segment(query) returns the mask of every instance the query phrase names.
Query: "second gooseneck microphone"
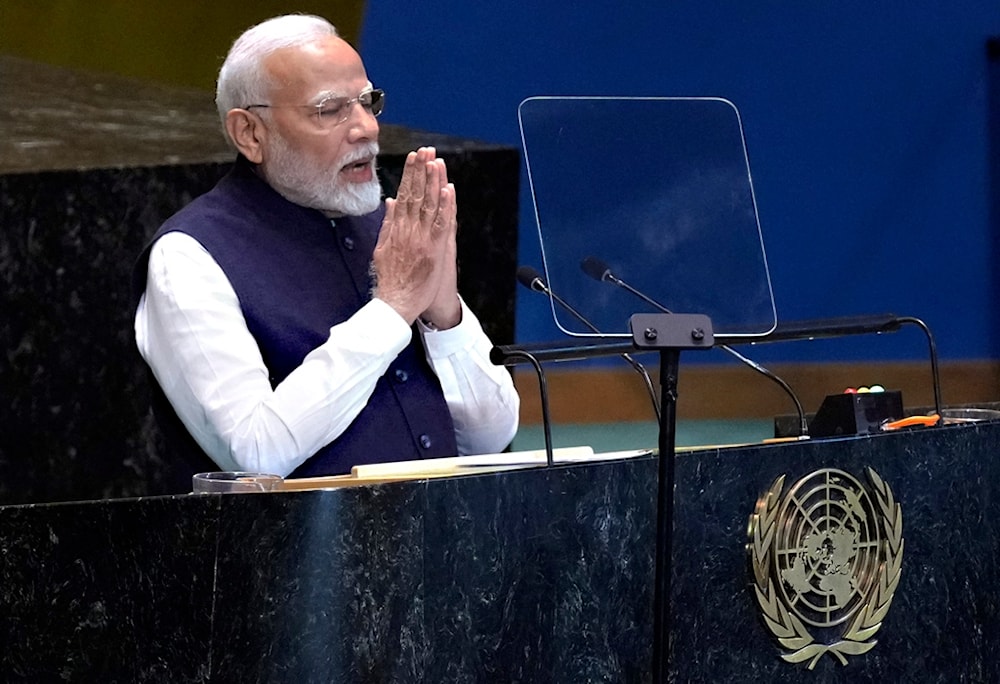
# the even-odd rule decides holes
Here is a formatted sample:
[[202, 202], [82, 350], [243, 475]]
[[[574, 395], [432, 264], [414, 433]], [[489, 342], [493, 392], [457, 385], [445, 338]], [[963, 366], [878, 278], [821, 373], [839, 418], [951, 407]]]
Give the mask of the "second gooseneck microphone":
[[[524, 265], [517, 269], [516, 276], [519, 283], [531, 290], [545, 294], [567, 311], [594, 333], [601, 334], [600, 330], [571, 305], [560, 297], [549, 288], [542, 276], [535, 268]], [[624, 353], [620, 356], [638, 373], [642, 376], [648, 394], [658, 423], [660, 419], [660, 408], [651, 379], [645, 368], [628, 353]]]
[[580, 265], [585, 274], [600, 282], [609, 282], [625, 290], [649, 304], [656, 309], [664, 313], [672, 313], [659, 303], [648, 296], [617, 277], [611, 270], [608, 264], [597, 258], [592, 256], [587, 256], [582, 260]]
[[[594, 256], [586, 256], [579, 265], [585, 274], [600, 282], [607, 282], [618, 286], [644, 301], [662, 313], [671, 314], [670, 310], [655, 300], [630, 285], [615, 275], [608, 264]], [[808, 436], [808, 424], [804, 410], [801, 403], [789, 385], [781, 378], [769, 370], [738, 352], [727, 345], [716, 345], [721, 349], [780, 386], [788, 395], [795, 405], [799, 419], [801, 436]]]

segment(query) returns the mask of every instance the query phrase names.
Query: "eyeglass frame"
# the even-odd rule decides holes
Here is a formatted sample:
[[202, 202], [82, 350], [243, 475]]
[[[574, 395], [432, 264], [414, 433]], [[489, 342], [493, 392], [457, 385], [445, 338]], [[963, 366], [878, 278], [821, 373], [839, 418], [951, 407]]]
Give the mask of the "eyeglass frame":
[[[266, 104], [262, 103], [248, 105], [242, 108], [248, 110], [255, 108], [311, 108], [316, 111], [309, 116], [315, 115], [317, 122], [321, 128], [330, 128], [340, 125], [350, 118], [353, 104], [358, 103], [368, 112], [377, 118], [383, 112], [385, 99], [385, 91], [379, 87], [364, 91], [354, 98], [345, 98], [331, 95], [323, 98], [318, 104], [285, 105]], [[341, 105], [336, 109], [344, 111], [342, 115], [334, 124], [323, 124], [323, 108], [328, 102], [341, 100]], [[364, 101], [365, 97], [371, 101], [367, 106]]]

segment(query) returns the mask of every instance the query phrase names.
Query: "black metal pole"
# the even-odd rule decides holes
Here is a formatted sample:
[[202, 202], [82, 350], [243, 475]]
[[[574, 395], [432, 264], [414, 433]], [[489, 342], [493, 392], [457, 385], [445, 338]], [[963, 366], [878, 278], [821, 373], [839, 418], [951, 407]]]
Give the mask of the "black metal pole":
[[519, 358], [528, 361], [535, 369], [539, 384], [545, 450], [547, 467], [552, 467], [554, 463], [554, 450], [551, 432], [551, 424], [546, 377], [542, 365], [534, 355], [524, 350], [514, 350], [509, 353], [512, 358]]
[[661, 409], [658, 442], [659, 451], [658, 468], [657, 522], [655, 545], [653, 682], [664, 683], [668, 681], [669, 661], [671, 564], [673, 517], [673, 501], [675, 474], [675, 440], [677, 393], [680, 350], [672, 348], [660, 350]]

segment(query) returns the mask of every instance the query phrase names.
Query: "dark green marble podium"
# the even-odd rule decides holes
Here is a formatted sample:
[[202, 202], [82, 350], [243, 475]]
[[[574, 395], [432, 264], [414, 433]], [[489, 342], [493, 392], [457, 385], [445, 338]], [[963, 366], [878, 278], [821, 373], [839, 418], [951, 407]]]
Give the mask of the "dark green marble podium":
[[[5, 681], [196, 682], [651, 682], [656, 460], [651, 457], [319, 491], [162, 497], [0, 508], [0, 678]], [[1000, 568], [999, 423], [981, 423], [869, 436], [689, 452], [677, 456], [669, 658], [670, 680], [678, 682], [1000, 682]], [[784, 661], [751, 590], [746, 525], [760, 497], [781, 474], [792, 481], [824, 467], [860, 474], [873, 467], [892, 490], [901, 512], [905, 547], [898, 590], [870, 651], [842, 663], [822, 657], [813, 669]]]

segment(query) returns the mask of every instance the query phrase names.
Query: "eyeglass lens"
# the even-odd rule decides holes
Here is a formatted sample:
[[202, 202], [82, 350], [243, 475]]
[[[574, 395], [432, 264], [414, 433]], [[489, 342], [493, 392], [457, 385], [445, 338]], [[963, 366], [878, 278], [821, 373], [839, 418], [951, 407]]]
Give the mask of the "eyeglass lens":
[[356, 102], [373, 115], [377, 117], [382, 112], [384, 105], [384, 91], [377, 89], [362, 94], [355, 98], [328, 98], [317, 105], [317, 113], [320, 123], [326, 125], [333, 125], [344, 122], [349, 118], [352, 105]]

